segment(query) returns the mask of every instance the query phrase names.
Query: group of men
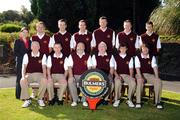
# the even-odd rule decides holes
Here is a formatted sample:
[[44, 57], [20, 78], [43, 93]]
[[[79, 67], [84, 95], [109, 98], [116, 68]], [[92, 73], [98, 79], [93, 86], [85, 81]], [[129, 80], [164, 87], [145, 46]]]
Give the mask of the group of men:
[[[118, 107], [120, 103], [122, 84], [124, 82], [128, 84], [128, 99], [126, 103], [130, 107], [141, 108], [141, 99], [144, 83], [150, 83], [154, 85], [155, 97], [155, 104], [158, 109], [162, 109], [163, 108], [160, 102], [162, 88], [162, 84], [159, 78], [158, 73], [157, 58], [159, 50], [161, 47], [159, 36], [153, 31], [153, 22], [146, 22], [146, 32], [139, 36], [131, 30], [132, 25], [130, 20], [125, 20], [123, 24], [124, 30], [116, 35], [114, 31], [107, 27], [108, 22], [106, 17], [99, 17], [99, 25], [101, 26], [92, 33], [87, 30], [86, 20], [80, 20], [78, 26], [80, 30], [72, 35], [66, 31], [67, 25], [66, 20], [62, 19], [58, 21], [58, 25], [59, 31], [51, 37], [45, 33], [45, 26], [43, 22], [38, 22], [36, 25], [37, 34], [31, 37], [31, 52], [24, 55], [22, 66], [22, 77], [20, 82], [22, 90], [21, 93], [21, 99], [25, 101], [22, 107], [28, 107], [31, 103], [31, 99], [28, 90], [29, 83], [34, 82], [39, 83], [38, 98], [38, 102], [40, 106], [45, 106], [43, 99], [44, 94], [47, 90], [49, 97], [49, 105], [54, 105], [55, 100], [54, 96], [57, 94], [58, 98], [57, 103], [62, 106], [63, 102], [63, 95], [68, 88], [72, 99], [71, 107], [77, 106], [79, 99], [79, 82], [82, 74], [89, 69], [94, 69], [96, 68], [101, 70], [108, 75], [110, 86], [110, 91], [103, 99], [103, 104], [107, 104], [109, 95], [115, 90], [113, 107]], [[83, 95], [81, 101], [84, 106], [88, 106], [86, 99]], [[59, 88], [56, 93], [53, 86], [57, 81]], [[134, 93], [136, 93], [136, 104], [133, 100]]]

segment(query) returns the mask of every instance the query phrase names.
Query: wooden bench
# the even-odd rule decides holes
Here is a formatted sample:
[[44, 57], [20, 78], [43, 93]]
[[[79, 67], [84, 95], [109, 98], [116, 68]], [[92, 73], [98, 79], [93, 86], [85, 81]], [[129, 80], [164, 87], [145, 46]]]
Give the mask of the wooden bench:
[[[30, 83], [29, 86], [33, 89], [39, 89], [39, 83]], [[67, 89], [64, 96], [65, 96], [65, 102], [67, 103], [69, 99], [71, 99], [69, 96], [69, 94], [68, 89]], [[47, 104], [49, 100], [49, 96], [47, 90], [46, 91], [44, 95], [44, 100]], [[54, 87], [55, 89], [59, 89], [59, 83], [54, 83]]]

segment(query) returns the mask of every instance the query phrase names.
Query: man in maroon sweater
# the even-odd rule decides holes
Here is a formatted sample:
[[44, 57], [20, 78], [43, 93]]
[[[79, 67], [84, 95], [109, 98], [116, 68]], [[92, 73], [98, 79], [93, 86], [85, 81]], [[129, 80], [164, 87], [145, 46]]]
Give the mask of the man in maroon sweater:
[[149, 22], [146, 22], [146, 31], [145, 33], [141, 35], [140, 40], [140, 45], [144, 44], [148, 44], [149, 48], [149, 53], [154, 56], [158, 56], [159, 51], [161, 48], [161, 42], [159, 36], [159, 35], [154, 32], [153, 31], [153, 23], [151, 21], [147, 21]]
[[[84, 43], [80, 42], [77, 44], [76, 51], [77, 52], [73, 52], [69, 57], [68, 63], [69, 69], [69, 74], [68, 85], [73, 102], [72, 102], [71, 106], [77, 106], [78, 98], [78, 93], [77, 88], [79, 88], [79, 81], [81, 76], [86, 70], [90, 69], [92, 65], [91, 64], [91, 56], [89, 54], [85, 53], [85, 47]], [[82, 97], [83, 106], [88, 106], [88, 104], [85, 99], [85, 97]]]
[[134, 73], [133, 70], [134, 66], [133, 65], [133, 61], [132, 57], [128, 56], [127, 52], [126, 54], [127, 49], [127, 45], [125, 44], [121, 44], [119, 50], [119, 54], [117, 55], [115, 55], [115, 81], [114, 79], [115, 85], [115, 101], [113, 105], [114, 107], [118, 107], [120, 102], [121, 93], [122, 83], [124, 82], [128, 84], [128, 99], [126, 103], [127, 103], [130, 108], [134, 107], [134, 105], [132, 101], [132, 97], [135, 91], [136, 87], [136, 83], [133, 73]]
[[113, 55], [109, 54], [107, 54], [106, 49], [107, 51], [107, 46], [105, 42], [100, 42], [98, 46], [98, 53], [92, 56], [92, 62], [93, 68], [97, 68], [101, 70], [106, 73], [110, 81], [109, 84], [110, 82], [110, 92], [106, 95], [108, 96], [105, 96], [103, 103], [103, 105], [107, 105], [108, 103], [108, 98], [111, 93], [112, 92], [114, 88], [113, 77], [114, 69], [114, 65], [115, 61]]
[[161, 104], [160, 105], [161, 97], [162, 87], [162, 83], [159, 77], [158, 71], [158, 67], [156, 61], [155, 56], [150, 55], [149, 52], [149, 46], [147, 44], [143, 44], [141, 47], [141, 54], [135, 57], [135, 66], [137, 74], [136, 75], [137, 82], [136, 95], [136, 108], [141, 108], [141, 95], [143, 88], [145, 82], [146, 84], [146, 82], [154, 85], [155, 99], [155, 104], [158, 110], [163, 108]]
[[67, 33], [66, 27], [67, 29], [67, 21], [65, 19], [61, 19], [58, 21], [58, 25], [59, 31], [52, 36], [49, 43], [49, 47], [53, 48], [55, 43], [60, 43], [62, 46], [62, 51], [63, 55], [67, 57], [69, 56], [71, 51], [70, 46], [71, 35], [68, 31]]
[[62, 47], [60, 43], [55, 43], [53, 49], [55, 53], [49, 56], [48, 55], [47, 66], [48, 80], [48, 84], [47, 88], [49, 95], [49, 105], [54, 105], [55, 100], [53, 100], [54, 96], [54, 86], [53, 88], [54, 83], [58, 83], [59, 89], [57, 91], [58, 99], [57, 103], [59, 104], [57, 105], [63, 105], [63, 96], [66, 90], [67, 84], [68, 67], [67, 64], [67, 57], [64, 56], [61, 51], [62, 49]]
[[93, 35], [92, 47], [95, 49], [92, 51], [97, 52], [98, 52], [98, 47], [99, 43], [103, 41], [104, 42], [106, 43], [107, 47], [107, 51], [108, 53], [112, 53], [113, 51], [113, 49], [115, 45], [115, 32], [111, 29], [107, 27], [108, 22], [106, 17], [104, 16], [103, 16], [99, 18], [99, 23], [100, 27], [98, 29], [94, 30]]
[[85, 52], [89, 54], [90, 54], [91, 50], [92, 38], [92, 33], [88, 31], [86, 27], [87, 27], [87, 24], [85, 20], [80, 20], [79, 23], [79, 32], [74, 33], [71, 39], [71, 43], [70, 45], [72, 50], [75, 50], [77, 43], [82, 42], [85, 44]]
[[21, 92], [21, 97], [19, 97], [23, 100], [25, 100], [24, 105], [23, 103], [22, 107], [28, 107], [31, 103], [30, 97], [28, 92], [28, 84], [31, 83], [39, 83], [39, 87], [38, 100], [39, 98], [38, 102], [40, 106], [45, 106], [45, 105], [42, 99], [46, 90], [46, 85], [47, 81], [46, 76], [46, 55], [39, 52], [40, 46], [38, 42], [37, 41], [33, 41], [31, 45], [31, 50], [33, 51], [29, 53], [24, 55], [23, 60], [22, 67], [23, 65], [22, 72], [22, 78], [20, 82], [22, 91]]
[[136, 33], [135, 33], [131, 30], [132, 26], [131, 21], [129, 20], [125, 20], [123, 24], [124, 30], [124, 31], [118, 33], [116, 37], [116, 49], [119, 49], [120, 44], [127, 44], [128, 50], [127, 49], [127, 54], [132, 57], [134, 57], [136, 54], [136, 49], [139, 48], [138, 37]]
[[31, 39], [31, 41], [38, 41], [40, 45], [40, 52], [44, 54], [49, 55], [49, 54], [52, 50], [49, 46], [50, 36], [45, 33], [45, 24], [41, 21], [36, 24], [36, 28], [37, 34], [32, 36]]

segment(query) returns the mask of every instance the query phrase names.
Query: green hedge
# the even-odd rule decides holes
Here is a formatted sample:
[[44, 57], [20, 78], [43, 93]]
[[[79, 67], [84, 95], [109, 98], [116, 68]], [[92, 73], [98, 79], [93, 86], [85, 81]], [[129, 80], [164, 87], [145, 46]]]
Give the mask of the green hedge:
[[6, 24], [2, 24], [0, 27], [0, 31], [2, 32], [6, 32], [10, 33], [15, 32], [19, 32], [21, 30], [22, 26], [16, 24], [12, 24], [8, 23]]
[[166, 43], [180, 43], [180, 35], [170, 35], [166, 36], [160, 36], [161, 42]]

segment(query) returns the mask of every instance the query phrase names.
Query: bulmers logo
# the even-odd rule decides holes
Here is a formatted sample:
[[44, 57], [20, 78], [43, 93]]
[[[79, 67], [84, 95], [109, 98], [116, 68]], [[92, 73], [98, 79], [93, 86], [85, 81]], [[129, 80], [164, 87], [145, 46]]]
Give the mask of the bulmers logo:
[[109, 88], [109, 82], [108, 78], [106, 74], [100, 70], [96, 69], [92, 69], [87, 71], [81, 76], [80, 85], [81, 92], [87, 97], [94, 98], [99, 98], [103, 96], [108, 92]]

